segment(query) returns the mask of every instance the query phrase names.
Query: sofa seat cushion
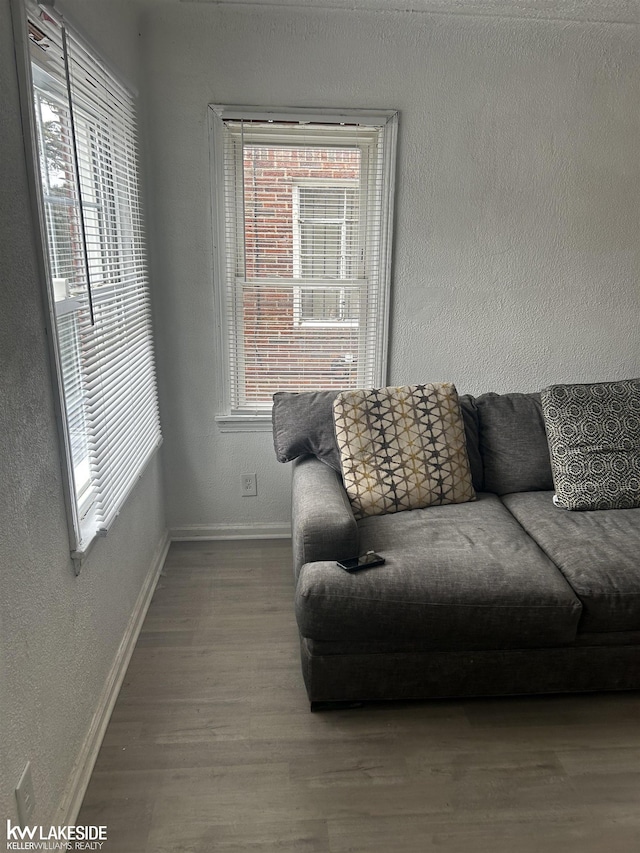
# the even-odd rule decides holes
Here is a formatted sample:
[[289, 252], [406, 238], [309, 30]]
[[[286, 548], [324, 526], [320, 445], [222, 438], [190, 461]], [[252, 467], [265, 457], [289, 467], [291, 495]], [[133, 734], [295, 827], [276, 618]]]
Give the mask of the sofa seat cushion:
[[502, 500], [524, 528], [560, 569], [582, 603], [583, 609], [579, 632], [620, 632], [640, 630], [640, 508], [571, 512], [554, 506], [551, 492], [508, 494]]
[[575, 638], [582, 606], [556, 567], [526, 534], [496, 496], [480, 493], [476, 502], [439, 506], [365, 519], [360, 522], [360, 551], [375, 550], [386, 558], [385, 565], [349, 575], [329, 560], [303, 565], [296, 589], [296, 611], [300, 632], [304, 638], [330, 642], [353, 642], [372, 641], [392, 643], [416, 639], [422, 648], [445, 649], [467, 648], [538, 647], [571, 643]]

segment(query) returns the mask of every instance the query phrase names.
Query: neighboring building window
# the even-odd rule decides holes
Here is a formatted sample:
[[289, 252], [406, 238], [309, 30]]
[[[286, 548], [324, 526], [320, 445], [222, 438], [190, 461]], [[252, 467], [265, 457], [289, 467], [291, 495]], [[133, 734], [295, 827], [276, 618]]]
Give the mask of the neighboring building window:
[[358, 230], [360, 215], [357, 180], [341, 183], [329, 178], [323, 183], [310, 179], [309, 183], [293, 184], [293, 278], [346, 283], [340, 287], [294, 287], [294, 319], [297, 324], [318, 324], [347, 323], [357, 326], [360, 310], [358, 294], [359, 269], [362, 265], [359, 250]]
[[222, 360], [225, 366], [224, 414], [234, 416], [268, 414], [274, 392], [366, 386], [384, 383], [385, 373], [393, 174], [397, 113], [389, 112], [329, 114], [297, 110], [268, 113], [239, 108], [211, 107], [215, 242], [217, 246], [216, 294], [223, 333]]
[[96, 535], [107, 531], [160, 439], [144, 236], [139, 194], [134, 101], [132, 95], [52, 11], [41, 11], [28, 5], [28, 32], [39, 195], [57, 371], [67, 465], [67, 481], [74, 557], [80, 561]]

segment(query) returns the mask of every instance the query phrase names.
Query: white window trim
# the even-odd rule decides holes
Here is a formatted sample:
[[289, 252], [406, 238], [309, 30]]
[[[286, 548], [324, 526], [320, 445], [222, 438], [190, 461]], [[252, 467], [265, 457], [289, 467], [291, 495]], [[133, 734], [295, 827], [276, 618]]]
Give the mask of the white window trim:
[[[398, 114], [396, 110], [329, 109], [245, 106], [209, 104], [211, 215], [213, 239], [213, 282], [218, 359], [217, 364], [217, 410], [221, 413], [214, 417], [221, 432], [266, 432], [272, 429], [270, 407], [262, 411], [248, 412], [232, 411], [230, 385], [231, 368], [227, 324], [225, 320], [226, 294], [226, 260], [224, 254], [226, 239], [226, 222], [230, 212], [225, 208], [225, 189], [224, 156], [215, 156], [225, 150], [224, 121], [283, 121], [328, 122], [381, 128], [383, 132], [383, 143], [386, 154], [382, 176], [382, 211], [378, 257], [380, 274], [385, 284], [380, 288], [376, 342], [375, 383], [380, 386], [386, 385], [391, 276], [391, 250], [394, 213], [395, 170]], [[268, 141], [274, 142], [273, 134]]]

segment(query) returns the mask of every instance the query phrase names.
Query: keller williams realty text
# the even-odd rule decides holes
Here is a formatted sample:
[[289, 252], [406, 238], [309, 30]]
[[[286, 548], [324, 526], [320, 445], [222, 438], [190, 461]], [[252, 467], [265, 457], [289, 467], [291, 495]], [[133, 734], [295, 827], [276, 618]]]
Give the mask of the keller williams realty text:
[[14, 825], [7, 819], [7, 850], [30, 851], [67, 851], [72, 850], [95, 851], [101, 850], [107, 838], [107, 826], [52, 826], [47, 829], [41, 826], [31, 826], [22, 827]]

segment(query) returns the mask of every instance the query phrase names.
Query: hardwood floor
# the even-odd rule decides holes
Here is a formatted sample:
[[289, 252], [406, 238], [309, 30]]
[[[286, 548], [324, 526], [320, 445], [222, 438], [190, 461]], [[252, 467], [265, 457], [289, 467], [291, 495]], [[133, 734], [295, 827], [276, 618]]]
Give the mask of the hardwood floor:
[[172, 545], [108, 729], [78, 821], [108, 825], [108, 840], [103, 853], [246, 853], [429, 853], [640, 853], [640, 693], [370, 705], [359, 709], [310, 713], [299, 669], [289, 542], [273, 541], [182, 543]]

